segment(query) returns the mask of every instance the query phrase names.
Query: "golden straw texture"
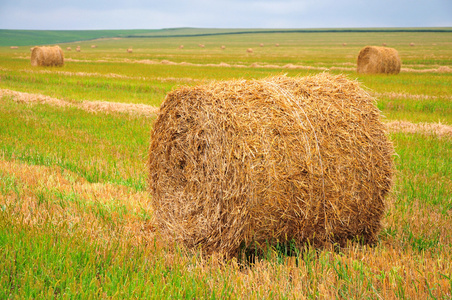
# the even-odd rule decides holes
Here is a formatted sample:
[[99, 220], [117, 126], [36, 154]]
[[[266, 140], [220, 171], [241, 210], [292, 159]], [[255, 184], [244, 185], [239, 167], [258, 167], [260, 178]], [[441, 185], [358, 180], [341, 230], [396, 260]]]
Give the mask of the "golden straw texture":
[[357, 61], [357, 72], [360, 73], [377, 74], [375, 73], [397, 74], [400, 72], [401, 66], [401, 60], [397, 51], [393, 48], [372, 46], [365, 46], [359, 53]]
[[32, 48], [31, 59], [31, 66], [64, 66], [64, 55], [62, 50], [59, 46], [47, 47], [37, 47]]
[[384, 197], [391, 188], [393, 169], [393, 148], [387, 137], [377, 109], [372, 98], [354, 82], [341, 75], [320, 74], [312, 77], [294, 78], [280, 76], [257, 80], [234, 80], [193, 87], [181, 87], [167, 95], [156, 120], [151, 135], [148, 166], [150, 173], [149, 180], [152, 202], [162, 235], [189, 248], [202, 248], [205, 254], [218, 252], [228, 256], [236, 255], [242, 246], [250, 247], [254, 245], [294, 240], [299, 246], [307, 242], [320, 246], [329, 243], [345, 244], [347, 239], [359, 237], [366, 243], [374, 242], [381, 225], [380, 220], [384, 211]]

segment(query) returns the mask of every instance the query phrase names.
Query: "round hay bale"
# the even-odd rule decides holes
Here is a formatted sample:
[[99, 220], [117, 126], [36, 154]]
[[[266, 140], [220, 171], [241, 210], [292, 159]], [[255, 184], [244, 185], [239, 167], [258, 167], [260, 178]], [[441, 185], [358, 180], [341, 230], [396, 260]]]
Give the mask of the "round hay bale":
[[360, 73], [377, 74], [375, 73], [397, 74], [400, 72], [401, 66], [401, 60], [397, 51], [393, 48], [372, 46], [365, 46], [359, 53], [357, 60], [357, 72]]
[[374, 243], [381, 226], [380, 220], [384, 212], [384, 198], [392, 185], [393, 163], [393, 148], [385, 133], [385, 128], [372, 98], [354, 82], [341, 75], [320, 74], [312, 77], [294, 78], [280, 76], [258, 80], [234, 80], [193, 87], [181, 87], [169, 93], [162, 104], [151, 134], [148, 165], [152, 204], [162, 236], [193, 249], [201, 248], [206, 255], [216, 251], [230, 257], [236, 255], [241, 248], [260, 244], [293, 241], [300, 246], [307, 242], [319, 246], [329, 243], [345, 244], [348, 239], [358, 237], [367, 243]]
[[72, 50], [71, 47], [67, 47], [67, 49], [66, 47], [67, 51], [71, 51]]
[[262, 43], [261, 42], [259, 46], [262, 47], [265, 45]]
[[81, 52], [81, 47], [79, 46], [77, 46], [76, 49], [77, 52]]
[[412, 42], [411, 41], [410, 46], [414, 46], [416, 45]]
[[347, 43], [344, 42], [342, 45], [343, 46], [347, 46]]
[[132, 53], [133, 51], [133, 49], [132, 48], [128, 48], [127, 51], [127, 53]]
[[51, 47], [43, 46], [41, 47], [37, 46], [32, 49], [31, 56], [31, 66], [64, 66], [64, 54], [62, 50], [59, 46], [55, 46]]
[[95, 45], [91, 45], [91, 48], [97, 48], [97, 46]]
[[223, 49], [227, 48], [223, 45], [221, 47], [221, 49], [225, 50]]
[[275, 46], [278, 47], [279, 47], [279, 43], [276, 43]]
[[184, 47], [184, 45], [180, 45], [179, 48], [179, 49], [183, 49]]
[[17, 49], [20, 47], [16, 46], [10, 46], [10, 49]]
[[382, 46], [387, 46], [387, 43], [383, 42], [385, 43], [382, 43]]
[[248, 48], [246, 51], [249, 53], [253, 53], [253, 49], [252, 48]]

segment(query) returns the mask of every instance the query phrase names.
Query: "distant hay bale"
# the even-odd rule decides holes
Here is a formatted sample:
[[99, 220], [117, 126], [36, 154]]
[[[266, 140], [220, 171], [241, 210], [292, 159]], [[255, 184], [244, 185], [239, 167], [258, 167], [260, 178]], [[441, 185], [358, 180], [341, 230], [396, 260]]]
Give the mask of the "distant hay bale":
[[183, 49], [184, 47], [184, 45], [180, 45], [179, 48], [179, 49]]
[[262, 43], [261, 42], [259, 46], [262, 47], [265, 45]]
[[81, 52], [81, 47], [79, 46], [77, 46], [76, 49], [77, 52]]
[[48, 47], [45, 46], [41, 47], [34, 47], [31, 54], [31, 66], [64, 66], [64, 54], [61, 48], [58, 46]]
[[97, 46], [95, 45], [91, 45], [91, 48], [97, 48]]
[[387, 46], [387, 43], [382, 43], [382, 46]]
[[67, 49], [66, 47], [67, 51], [71, 51], [72, 50], [71, 47], [67, 47]]
[[162, 235], [191, 249], [201, 248], [205, 254], [218, 252], [228, 256], [236, 256], [241, 246], [252, 248], [257, 244], [293, 241], [300, 247], [307, 242], [317, 246], [333, 243], [345, 244], [347, 240], [356, 237], [367, 243], [376, 242], [384, 210], [384, 199], [392, 185], [393, 163], [393, 148], [385, 133], [385, 128], [372, 98], [358, 84], [342, 75], [335, 76], [324, 73], [312, 77], [296, 78], [280, 76], [258, 80], [234, 80], [199, 86], [178, 88], [166, 96], [152, 130], [148, 164], [151, 202]]
[[18, 49], [20, 47], [16, 46], [11, 46], [10, 49]]
[[412, 42], [411, 44], [410, 42], [410, 46], [414, 46], [416, 45]]
[[206, 46], [202, 44], [197, 45], [201, 48], [204, 48]]
[[132, 53], [133, 51], [133, 49], [132, 48], [128, 48], [127, 51], [127, 53]]
[[342, 46], [347, 46], [347, 43], [343, 43]]
[[276, 43], [275, 46], [278, 47], [279, 47], [279, 43]]
[[401, 66], [401, 60], [396, 49], [385, 47], [369, 46], [365, 46], [359, 53], [357, 61], [357, 72], [360, 73], [377, 74], [375, 73], [397, 74], [400, 72]]
[[248, 48], [246, 51], [249, 53], [253, 53], [253, 49], [252, 48]]
[[227, 48], [223, 45], [221, 47], [221, 49], [225, 50], [223, 49]]

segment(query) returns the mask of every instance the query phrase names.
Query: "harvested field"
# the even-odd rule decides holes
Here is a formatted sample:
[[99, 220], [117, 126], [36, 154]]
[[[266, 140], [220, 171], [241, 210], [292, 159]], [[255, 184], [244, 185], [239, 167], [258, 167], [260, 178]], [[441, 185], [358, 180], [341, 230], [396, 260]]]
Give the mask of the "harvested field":
[[[0, 75], [0, 299], [94, 298], [227, 299], [450, 299], [452, 294], [452, 136], [452, 72], [452, 30], [448, 28], [378, 30], [366, 29], [362, 32], [267, 32], [246, 33], [241, 30], [184, 28], [167, 30], [110, 31], [102, 34], [119, 34], [115, 38], [92, 39], [93, 32], [23, 31], [24, 35], [0, 40]], [[357, 123], [347, 121], [357, 110], [343, 110], [334, 115], [335, 105], [319, 107], [323, 115], [310, 105], [322, 94], [330, 100], [345, 97], [337, 106], [345, 109], [350, 106], [340, 85], [333, 91], [312, 84], [299, 102], [315, 130], [311, 128], [304, 113], [298, 109], [305, 131], [295, 125], [294, 110], [286, 110], [291, 88], [272, 89], [261, 81], [277, 76], [292, 79], [323, 74], [342, 76], [358, 81], [367, 97], [373, 97], [382, 117], [382, 129], [395, 147], [393, 187], [385, 198], [380, 228], [372, 246], [363, 245], [363, 240], [345, 238], [346, 245], [326, 243], [321, 247], [301, 243], [292, 213], [295, 191], [313, 187], [314, 200], [322, 199], [322, 189], [315, 190], [324, 173], [326, 193], [353, 189], [352, 183], [369, 174], [370, 167], [345, 182], [327, 178], [332, 173], [320, 172], [318, 158], [322, 156], [323, 170], [337, 169], [336, 175], [344, 177], [362, 164], [358, 159], [349, 169], [322, 150], [328, 148], [344, 156], [356, 133], [363, 132]], [[191, 124], [173, 131], [173, 142], [160, 163], [175, 158], [176, 168], [159, 173], [188, 182], [186, 192], [204, 191], [207, 201], [192, 206], [189, 198], [185, 204], [195, 212], [185, 219], [192, 225], [204, 208], [225, 218], [200, 220], [198, 228], [222, 228], [225, 245], [231, 236], [241, 237], [248, 229], [255, 230], [256, 237], [279, 237], [286, 228], [295, 228], [279, 240], [269, 240], [261, 245], [240, 244], [239, 255], [227, 259], [200, 246], [213, 241], [217, 235], [200, 242], [198, 247], [169, 243], [175, 239], [160, 229], [148, 183], [150, 170], [147, 165], [151, 132], [155, 126], [159, 108], [166, 95], [217, 84], [235, 82], [261, 82], [262, 89], [239, 88], [235, 91], [222, 90], [194, 100], [184, 98], [172, 120]], [[397, 49], [404, 63], [398, 76], [357, 73], [357, 53], [366, 45], [384, 44]], [[64, 67], [31, 67], [29, 50], [32, 46], [57, 44], [65, 51]], [[266, 216], [243, 230], [217, 226], [235, 218], [240, 222], [246, 219], [238, 209], [232, 214], [236, 202], [247, 210], [253, 221], [261, 210]], [[212, 108], [226, 102], [223, 123]], [[300, 153], [309, 149], [312, 159], [305, 169], [297, 168], [307, 158]], [[186, 144], [181, 140], [195, 124], [201, 124]], [[238, 202], [224, 201], [215, 210], [209, 204], [236, 196]], [[211, 163], [210, 167], [188, 170], [204, 160]], [[359, 158], [372, 152], [358, 149], [352, 153]], [[221, 100], [223, 95], [238, 94], [240, 99]], [[324, 217], [320, 215], [315, 229], [321, 231]], [[329, 143], [325, 138], [332, 130], [335, 142]], [[208, 139], [208, 129], [222, 139]], [[334, 123], [337, 115], [344, 118], [344, 124]], [[248, 209], [253, 200], [262, 207]], [[216, 95], [211, 107], [202, 106]], [[313, 178], [303, 186], [302, 176]], [[255, 47], [253, 55], [246, 52], [247, 47]], [[279, 94], [272, 102], [265, 96]], [[345, 125], [347, 135], [337, 134]], [[308, 199], [298, 204], [308, 206], [312, 201]], [[76, 42], [71, 38], [75, 34], [82, 37]], [[327, 217], [334, 215], [335, 210], [327, 210]], [[375, 142], [370, 134], [365, 142]], [[69, 39], [68, 44], [55, 39]], [[288, 240], [293, 235], [298, 243]], [[133, 54], [125, 52], [133, 46]]]

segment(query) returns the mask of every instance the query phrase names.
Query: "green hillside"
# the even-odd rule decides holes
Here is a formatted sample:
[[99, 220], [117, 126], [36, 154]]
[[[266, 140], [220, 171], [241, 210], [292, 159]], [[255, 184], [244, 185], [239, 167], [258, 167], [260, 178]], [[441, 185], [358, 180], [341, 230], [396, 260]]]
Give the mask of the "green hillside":
[[216, 35], [223, 35], [257, 33], [291, 33], [289, 32], [305, 33], [314, 32], [312, 33], [329, 32], [452, 32], [452, 28], [363, 28], [313, 29], [228, 29], [206, 28], [172, 28], [151, 30], [147, 29], [133, 30], [12, 30], [0, 29], [0, 46], [28, 46], [52, 44], [91, 40], [102, 38], [111, 38], [115, 37], [126, 38], [135, 38], [176, 37], [201, 36]]
[[60, 30], [0, 30], [0, 46], [26, 46], [41, 45], [63, 43], [103, 38], [122, 37], [140, 34], [148, 34], [153, 30]]

